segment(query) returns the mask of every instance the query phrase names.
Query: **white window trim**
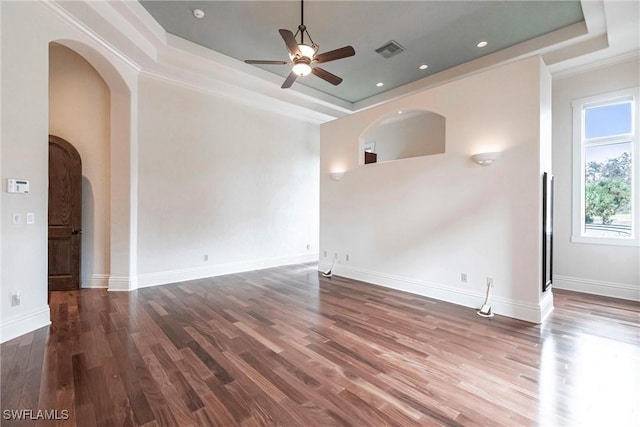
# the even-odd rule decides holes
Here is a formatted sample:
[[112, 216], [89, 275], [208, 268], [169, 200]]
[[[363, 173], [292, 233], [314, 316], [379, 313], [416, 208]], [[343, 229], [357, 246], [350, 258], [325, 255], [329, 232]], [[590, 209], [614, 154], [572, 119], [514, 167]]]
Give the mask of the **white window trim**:
[[[618, 91], [577, 99], [572, 102], [573, 116], [572, 193], [572, 231], [571, 242], [578, 243], [597, 244], [627, 246], [640, 246], [640, 143], [639, 139], [640, 124], [638, 103], [640, 102], [640, 87], [635, 87]], [[584, 225], [584, 200], [585, 184], [584, 179], [585, 173], [584, 150], [582, 139], [584, 124], [584, 117], [583, 108], [588, 107], [596, 107], [600, 105], [606, 105], [629, 99], [633, 99], [632, 108], [632, 133], [594, 139], [593, 142], [609, 143], [627, 141], [631, 140], [632, 144], [632, 210], [632, 230], [634, 234], [630, 237], [603, 237], [583, 236]]]

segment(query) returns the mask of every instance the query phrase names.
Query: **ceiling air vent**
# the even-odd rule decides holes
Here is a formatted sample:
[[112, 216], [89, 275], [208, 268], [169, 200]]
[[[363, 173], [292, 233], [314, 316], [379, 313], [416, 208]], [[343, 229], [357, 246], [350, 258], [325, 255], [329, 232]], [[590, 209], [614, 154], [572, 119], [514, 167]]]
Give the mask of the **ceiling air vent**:
[[406, 50], [400, 44], [393, 40], [374, 50], [385, 58], [389, 58], [398, 54]]

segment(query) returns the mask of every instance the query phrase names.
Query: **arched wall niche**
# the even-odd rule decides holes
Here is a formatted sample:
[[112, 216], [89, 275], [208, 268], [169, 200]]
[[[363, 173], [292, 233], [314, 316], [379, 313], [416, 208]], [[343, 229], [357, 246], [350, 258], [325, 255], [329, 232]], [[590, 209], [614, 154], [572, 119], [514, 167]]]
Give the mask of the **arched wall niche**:
[[110, 156], [109, 178], [110, 182], [110, 229], [109, 233], [110, 247], [110, 260], [109, 275], [107, 280], [109, 290], [130, 290], [136, 288], [137, 262], [137, 102], [136, 96], [138, 72], [122, 61], [106, 49], [99, 50], [85, 43], [71, 39], [56, 39], [49, 42], [65, 46], [84, 58], [97, 72], [109, 87], [110, 100], [109, 152]]
[[[446, 144], [446, 120], [444, 116], [431, 111], [415, 109], [416, 110], [400, 110], [385, 114], [372, 123], [361, 135], [359, 139], [359, 164], [377, 163], [445, 153]], [[375, 153], [373, 155], [364, 153]]]

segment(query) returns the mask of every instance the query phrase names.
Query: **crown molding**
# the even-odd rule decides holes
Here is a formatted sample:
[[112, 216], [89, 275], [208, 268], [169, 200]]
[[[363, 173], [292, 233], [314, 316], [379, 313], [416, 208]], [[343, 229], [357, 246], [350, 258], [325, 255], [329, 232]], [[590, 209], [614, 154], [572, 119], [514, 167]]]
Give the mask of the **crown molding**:
[[628, 62], [636, 61], [640, 61], [640, 50], [630, 52], [612, 57], [606, 58], [596, 61], [566, 69], [561, 70], [556, 72], [552, 72], [552, 77], [554, 81], [572, 77], [582, 74]]
[[335, 119], [335, 116], [327, 114], [311, 109], [298, 106], [285, 102], [245, 89], [240, 88], [218, 81], [212, 79], [208, 82], [198, 81], [192, 79], [174, 76], [169, 73], [156, 73], [152, 71], [143, 70], [140, 74], [140, 76], [152, 79], [200, 93], [225, 99], [231, 99], [234, 103], [260, 109], [277, 114], [281, 114], [285, 116], [319, 125], [328, 121]]
[[[125, 64], [137, 72], [141, 71], [142, 67], [137, 62], [125, 55], [115, 46], [96, 33], [93, 29], [88, 26], [82, 21], [78, 19], [57, 1], [46, 1], [44, 0], [40, 2], [59, 16], [67, 23], [71, 25], [111, 54], [119, 59]], [[62, 4], [80, 4], [85, 2], [65, 2]]]

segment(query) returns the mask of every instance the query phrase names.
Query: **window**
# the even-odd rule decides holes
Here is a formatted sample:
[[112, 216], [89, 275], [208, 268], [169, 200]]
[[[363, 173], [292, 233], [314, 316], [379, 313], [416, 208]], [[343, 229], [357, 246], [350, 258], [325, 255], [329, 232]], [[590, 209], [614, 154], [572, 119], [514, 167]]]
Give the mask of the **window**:
[[573, 101], [574, 141], [573, 196], [573, 242], [633, 245], [638, 245], [640, 220], [639, 196], [640, 182], [640, 154], [638, 138], [638, 88]]

